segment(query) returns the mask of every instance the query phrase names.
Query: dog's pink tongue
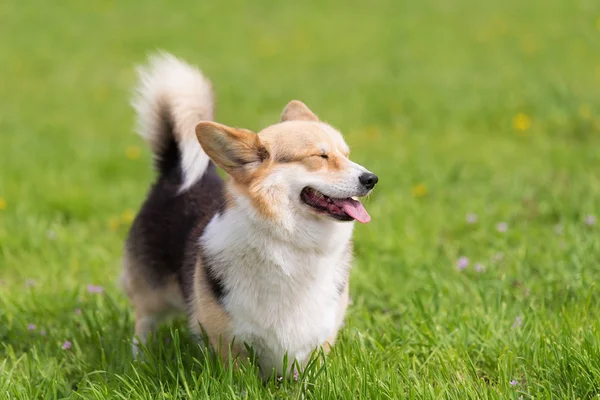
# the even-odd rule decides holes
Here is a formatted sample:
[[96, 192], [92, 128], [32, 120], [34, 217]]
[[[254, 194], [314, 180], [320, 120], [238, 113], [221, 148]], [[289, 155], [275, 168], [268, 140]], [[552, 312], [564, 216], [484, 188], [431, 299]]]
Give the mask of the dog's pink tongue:
[[341, 208], [347, 214], [359, 222], [363, 223], [367, 223], [371, 220], [370, 216], [362, 204], [358, 201], [349, 198], [347, 199], [337, 199], [335, 202], [337, 206]]

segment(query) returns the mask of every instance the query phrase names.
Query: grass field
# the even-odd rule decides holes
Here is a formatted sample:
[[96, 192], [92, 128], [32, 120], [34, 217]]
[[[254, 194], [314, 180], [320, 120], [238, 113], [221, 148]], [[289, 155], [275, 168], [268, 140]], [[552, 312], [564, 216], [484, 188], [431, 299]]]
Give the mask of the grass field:
[[[525, 398], [582, 399], [600, 396], [600, 222], [600, 122], [600, 4], [597, 0], [401, 1], [205, 2], [62, 1], [55, 5], [39, 0], [0, 2], [0, 399], [68, 398], [102, 399], [277, 398], [351, 399], [358, 398]], [[132, 316], [117, 283], [122, 245], [127, 229], [153, 178], [148, 149], [133, 132], [133, 113], [127, 102], [136, 77], [133, 66], [159, 47], [201, 66], [216, 86], [218, 121], [257, 130], [276, 121], [285, 103], [297, 97], [344, 133], [356, 160], [380, 175], [380, 185], [366, 205], [373, 222], [356, 227], [356, 259], [351, 282], [352, 303], [341, 339], [323, 366], [315, 364], [296, 382], [261, 384], [252, 370], [231, 374], [195, 345], [182, 319], [162, 329], [148, 349], [147, 363], [134, 363], [130, 353]]]

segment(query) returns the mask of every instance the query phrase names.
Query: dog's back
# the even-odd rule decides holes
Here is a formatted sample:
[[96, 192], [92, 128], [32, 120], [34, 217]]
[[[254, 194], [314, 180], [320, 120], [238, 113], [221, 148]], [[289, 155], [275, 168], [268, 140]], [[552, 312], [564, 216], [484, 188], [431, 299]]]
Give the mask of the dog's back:
[[152, 59], [149, 68], [139, 70], [141, 82], [133, 103], [138, 115], [138, 133], [145, 138], [153, 152], [155, 168], [158, 176], [132, 226], [125, 246], [123, 284], [136, 310], [136, 327], [136, 333], [142, 333], [152, 329], [157, 322], [155, 316], [176, 309], [185, 310], [183, 269], [186, 253], [193, 253], [194, 243], [190, 243], [190, 232], [202, 228], [223, 204], [223, 183], [213, 163], [202, 150], [196, 138], [194, 129], [197, 121], [213, 119], [213, 97], [210, 82], [197, 70], [169, 55], [160, 55]]

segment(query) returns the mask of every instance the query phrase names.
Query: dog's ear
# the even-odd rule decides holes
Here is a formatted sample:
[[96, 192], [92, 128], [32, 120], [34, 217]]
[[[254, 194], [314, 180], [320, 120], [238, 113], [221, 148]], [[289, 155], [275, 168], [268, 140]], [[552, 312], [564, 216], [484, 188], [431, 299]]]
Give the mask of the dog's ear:
[[298, 100], [292, 100], [287, 104], [282, 113], [281, 122], [298, 120], [305, 121], [319, 121], [319, 118], [302, 102]]
[[220, 167], [235, 178], [240, 178], [258, 166], [269, 157], [269, 153], [259, 139], [258, 135], [250, 130], [235, 128], [212, 122], [199, 122], [195, 129], [197, 138], [206, 154]]

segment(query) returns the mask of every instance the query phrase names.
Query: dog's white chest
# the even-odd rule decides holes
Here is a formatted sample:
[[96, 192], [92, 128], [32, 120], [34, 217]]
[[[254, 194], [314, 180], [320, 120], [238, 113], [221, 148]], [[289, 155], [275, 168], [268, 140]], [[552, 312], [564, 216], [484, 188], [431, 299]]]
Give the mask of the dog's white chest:
[[234, 296], [228, 296], [226, 306], [232, 318], [234, 336], [236, 341], [244, 342], [252, 346], [257, 353], [261, 367], [265, 372], [274, 369], [278, 373], [283, 372], [283, 360], [287, 353], [289, 366], [294, 359], [303, 363], [313, 350], [324, 343], [337, 329], [336, 318], [338, 303], [335, 299], [336, 294], [329, 290], [319, 290], [315, 287], [310, 290], [301, 298], [294, 298], [292, 292], [288, 297], [285, 290], [276, 290], [260, 293], [256, 292], [243, 294], [239, 292]]
[[339, 291], [340, 269], [344, 269], [336, 253], [328, 256], [318, 255], [308, 255], [304, 252], [292, 252], [272, 246], [267, 257], [263, 252], [252, 249], [246, 249], [243, 255], [239, 254], [237, 260], [244, 260], [243, 265], [238, 264], [237, 273], [227, 280], [226, 285], [231, 289], [224, 299], [225, 308], [231, 316], [233, 333], [236, 341], [245, 342], [253, 347], [257, 353], [261, 367], [265, 371], [275, 368], [278, 373], [283, 372], [283, 361], [286, 353], [290, 364], [294, 359], [303, 363], [313, 350], [324, 343], [337, 329], [337, 315], [340, 295]]
[[[231, 333], [237, 343], [248, 343], [256, 351], [262, 371], [268, 374], [274, 368], [277, 373], [282, 373], [284, 357], [287, 353], [288, 367], [295, 360], [304, 363], [312, 351], [322, 345], [339, 329], [340, 283], [347, 279], [348, 266], [347, 247], [352, 231], [352, 225], [340, 225], [331, 231], [331, 236], [322, 238], [322, 246], [310, 246], [279, 240], [264, 232], [257, 232], [251, 225], [244, 226], [239, 223], [244, 220], [231, 214], [219, 221], [219, 225], [211, 223], [206, 229], [204, 247], [213, 261], [213, 270], [223, 282], [226, 292], [223, 301], [223, 306], [231, 318]], [[300, 234], [301, 238], [312, 240], [308, 234]]]

